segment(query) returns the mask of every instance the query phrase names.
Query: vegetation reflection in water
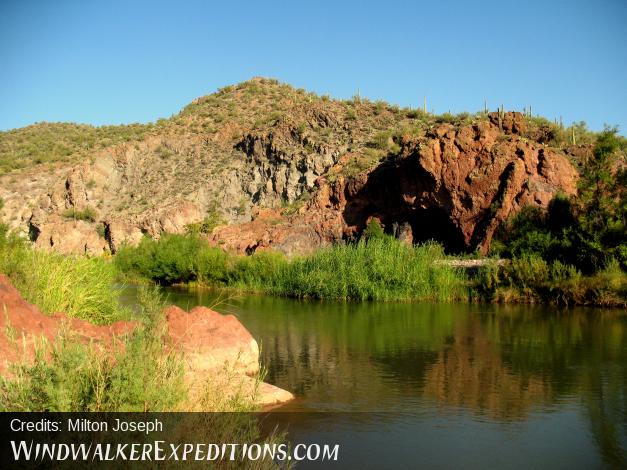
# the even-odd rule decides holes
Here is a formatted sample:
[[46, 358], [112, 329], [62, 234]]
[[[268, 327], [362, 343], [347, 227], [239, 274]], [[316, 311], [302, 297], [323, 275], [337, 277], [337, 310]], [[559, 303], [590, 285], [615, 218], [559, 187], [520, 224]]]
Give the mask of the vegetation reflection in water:
[[[300, 398], [284, 409], [291, 411], [393, 411], [435, 417], [470, 413], [476, 423], [523, 423], [538, 414], [548, 416], [561, 410], [576, 409], [595, 447], [607, 463], [621, 465], [627, 463], [624, 456], [627, 445], [627, 316], [621, 311], [575, 309], [560, 311], [547, 307], [441, 304], [303, 302], [263, 296], [243, 296], [218, 304], [217, 311], [235, 314], [261, 343], [263, 360], [268, 369], [268, 381], [293, 392]], [[184, 308], [215, 304], [217, 297], [213, 292], [168, 289], [169, 300]]]

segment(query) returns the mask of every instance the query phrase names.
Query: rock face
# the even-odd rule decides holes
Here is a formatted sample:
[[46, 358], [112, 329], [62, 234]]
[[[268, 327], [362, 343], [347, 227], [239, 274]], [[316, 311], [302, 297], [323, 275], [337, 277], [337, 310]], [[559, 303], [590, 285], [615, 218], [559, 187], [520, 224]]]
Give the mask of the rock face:
[[443, 242], [450, 251], [459, 251], [479, 249], [485, 254], [498, 225], [525, 205], [547, 206], [552, 197], [559, 191], [572, 196], [576, 191], [577, 173], [566, 157], [522, 138], [516, 133], [525, 127], [517, 122], [523, 117], [507, 112], [502, 126], [512, 133], [502, 134], [496, 124], [485, 122], [457, 129], [447, 125], [436, 128], [426, 139], [405, 141], [398, 159], [390, 164], [382, 165], [344, 189], [345, 203], [342, 208], [347, 232], [352, 233], [363, 228], [370, 217], [378, 218], [388, 230], [393, 223], [411, 225], [414, 242], [432, 239]]
[[[192, 397], [205, 393], [204, 388], [209, 382], [218, 387], [214, 393], [227, 397], [235, 394], [256, 400], [257, 405], [266, 407], [281, 404], [294, 398], [292, 394], [277, 387], [257, 381], [253, 376], [259, 371], [259, 349], [257, 343], [243, 325], [233, 315], [222, 315], [205, 307], [197, 307], [188, 313], [175, 306], [166, 308], [167, 331], [165, 349], [181, 353], [186, 365], [186, 379], [189, 383]], [[86, 343], [91, 342], [106, 351], [114, 350], [119, 343], [115, 340], [131, 332], [137, 326], [135, 322], [120, 321], [108, 326], [97, 326], [85, 321], [60, 314], [51, 317], [44, 314], [36, 307], [26, 302], [5, 276], [0, 273], [0, 374], [10, 374], [10, 364], [22, 360], [32, 359], [37, 344], [43, 339], [54, 343], [61, 330]]]
[[393, 233], [405, 241], [420, 242], [433, 239], [442, 243], [451, 253], [478, 249], [485, 254], [498, 225], [525, 205], [546, 206], [556, 193], [575, 194], [578, 174], [566, 157], [521, 136], [525, 128], [522, 115], [518, 113], [506, 113], [500, 125], [491, 121], [458, 128], [448, 125], [439, 126], [421, 139], [404, 138], [398, 156], [350, 179], [341, 177], [330, 183], [323, 178], [317, 181], [318, 190], [300, 214], [288, 218], [263, 220], [217, 230], [212, 237], [213, 241], [227, 248], [245, 252], [271, 247], [288, 253], [304, 251], [302, 245], [311, 249], [358, 235], [372, 218], [378, 219], [388, 233]]
[[289, 256], [307, 254], [336, 241], [342, 240], [344, 223], [341, 215], [338, 211], [318, 210], [307, 210], [291, 216], [285, 217], [280, 212], [273, 210], [265, 210], [256, 215], [252, 222], [218, 228], [209, 238], [210, 243], [234, 251], [245, 254], [251, 254], [257, 251], [272, 249], [282, 252]]

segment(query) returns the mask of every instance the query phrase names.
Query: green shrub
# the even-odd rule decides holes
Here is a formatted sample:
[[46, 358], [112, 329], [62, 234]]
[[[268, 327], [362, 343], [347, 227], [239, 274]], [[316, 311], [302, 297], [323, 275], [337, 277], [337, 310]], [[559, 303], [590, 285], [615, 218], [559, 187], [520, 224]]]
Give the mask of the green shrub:
[[77, 210], [74, 208], [70, 208], [66, 210], [62, 213], [63, 216], [70, 219], [87, 221], [88, 222], [95, 222], [97, 218], [97, 213], [92, 207], [88, 207], [83, 210]]
[[627, 306], [627, 275], [621, 270], [618, 261], [611, 261], [605, 269], [585, 277], [576, 267], [557, 261], [550, 263], [536, 256], [527, 256], [513, 259], [510, 265], [500, 266], [493, 264], [483, 267], [473, 281], [474, 295], [484, 300], [504, 302], [546, 302], [563, 305]]
[[197, 256], [206, 243], [196, 236], [186, 236], [174, 234], [163, 234], [158, 241], [145, 236], [137, 247], [121, 247], [115, 258], [117, 267], [124, 273], [135, 273], [163, 284], [183, 283], [198, 279]]
[[96, 231], [101, 238], [106, 238], [106, 228], [104, 224], [100, 224], [96, 226]]
[[559, 283], [572, 280], [577, 280], [581, 278], [581, 274], [579, 270], [575, 267], [571, 265], [564, 264], [559, 261], [554, 261], [550, 269], [550, 274], [551, 280], [555, 283]]
[[546, 282], [550, 279], [550, 268], [546, 261], [542, 258], [534, 255], [528, 255], [521, 258], [517, 258], [513, 259], [507, 270], [507, 275], [511, 280], [511, 284], [516, 286], [527, 287], [531, 287], [535, 285], [540, 285]]
[[215, 228], [220, 225], [224, 224], [224, 220], [219, 212], [215, 211], [210, 211], [207, 215], [202, 222], [187, 225], [186, 229], [186, 233], [190, 235], [198, 235], [202, 234], [204, 235], [211, 234]]
[[384, 232], [383, 227], [377, 219], [372, 218], [368, 223], [366, 227], [363, 231], [361, 237], [366, 240], [373, 239], [378, 239], [382, 238], [386, 236]]
[[195, 270], [196, 274], [196, 280], [202, 284], [216, 284], [220, 285], [228, 283], [231, 262], [230, 257], [226, 252], [216, 247], [205, 246], [199, 250], [197, 254]]
[[392, 144], [393, 143], [392, 138], [392, 131], [381, 131], [374, 136], [370, 145], [374, 148], [382, 150], [387, 151]]

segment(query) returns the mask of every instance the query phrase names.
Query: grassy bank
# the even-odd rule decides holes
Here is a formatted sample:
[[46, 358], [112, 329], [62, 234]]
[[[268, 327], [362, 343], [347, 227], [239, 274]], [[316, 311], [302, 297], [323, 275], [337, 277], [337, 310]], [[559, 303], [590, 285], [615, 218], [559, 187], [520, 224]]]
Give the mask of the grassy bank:
[[311, 255], [287, 259], [279, 253], [267, 251], [243, 257], [211, 246], [198, 237], [167, 234], [156, 240], [146, 238], [136, 247], [125, 247], [116, 254], [115, 263], [119, 271], [134, 282], [139, 279], [166, 285], [181, 283], [196, 286], [224, 287], [279, 296], [336, 300], [413, 301], [479, 301], [509, 303], [551, 303], [563, 305], [627, 306], [627, 276], [616, 259], [610, 257], [604, 267], [586, 273], [576, 266], [527, 251], [513, 257], [504, 265], [489, 263], [471, 275], [440, 262], [446, 258], [440, 245], [432, 243], [411, 247], [385, 235], [363, 240], [357, 243], [337, 245], [320, 250]]
[[495, 263], [491, 263], [479, 270], [471, 285], [471, 297], [484, 301], [502, 303], [548, 303], [566, 306], [584, 305], [604, 307], [627, 307], [627, 274], [621, 270], [619, 263], [615, 260], [611, 261], [603, 268], [589, 275], [583, 275], [576, 267], [557, 261], [549, 262], [536, 255], [529, 255], [512, 259], [510, 263], [504, 266], [499, 266]]
[[128, 318], [129, 313], [118, 305], [117, 297], [111, 290], [116, 277], [115, 267], [103, 259], [78, 256], [64, 256], [59, 254], [33, 250], [25, 241], [7, 233], [0, 223], [0, 273], [5, 273], [27, 301], [36, 305], [44, 312], [48, 314], [63, 312], [70, 316], [84, 319], [96, 324], [105, 324], [118, 320]]
[[[36, 349], [35, 357], [12, 365], [9, 374], [0, 378], [0, 411], [204, 411], [245, 411], [253, 409], [252, 397], [226, 396], [217, 384], [223, 384], [228, 378], [229, 370], [215, 376], [216, 384], [205, 383], [207, 393], [193, 398], [188, 396], [190, 383], [186, 378], [183, 358], [177, 353], [164, 351], [165, 320], [163, 316], [164, 301], [154, 288], [145, 288], [139, 295], [139, 311], [133, 312], [132, 317], [138, 324], [131, 334], [119, 339], [120, 343], [110, 352], [96, 345], [86, 343], [70, 331], [64, 331], [51, 343], [42, 340]], [[118, 303], [118, 293], [112, 288], [116, 273], [114, 264], [104, 260], [62, 255], [34, 250], [25, 242], [7, 233], [6, 227], [0, 225], [0, 273], [5, 274], [26, 299], [48, 314], [60, 312], [95, 323], [104, 324], [128, 317], [132, 314]], [[1, 332], [11, 338], [10, 330]], [[16, 348], [20, 347], [19, 339], [15, 339]]]
[[115, 263], [119, 270], [133, 278], [142, 277], [161, 284], [184, 283], [228, 287], [289, 297], [344, 300], [418, 300], [451, 301], [466, 298], [465, 278], [459, 270], [435, 262], [445, 257], [442, 248], [434, 243], [411, 247], [385, 236], [363, 240], [354, 244], [338, 245], [318, 251], [313, 255], [288, 259], [276, 252], [261, 252], [248, 256], [239, 256], [208, 245], [196, 236], [164, 235], [159, 241], [146, 238], [135, 248], [125, 247], [116, 254]]

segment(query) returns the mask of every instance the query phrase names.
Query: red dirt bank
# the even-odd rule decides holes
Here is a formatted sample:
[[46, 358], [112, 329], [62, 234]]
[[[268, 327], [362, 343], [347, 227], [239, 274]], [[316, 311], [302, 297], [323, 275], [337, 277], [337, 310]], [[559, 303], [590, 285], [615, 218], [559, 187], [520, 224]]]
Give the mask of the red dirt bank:
[[[258, 384], [250, 377], [259, 371], [259, 349], [256, 341], [234, 315], [223, 315], [204, 307], [197, 307], [188, 313], [175, 306], [166, 308], [167, 333], [165, 346], [183, 354], [186, 366], [186, 376], [193, 393], [201, 393], [201, 388], [210, 380], [219, 379], [225, 369], [232, 375], [229, 383], [223, 383], [218, 391], [227, 394], [235, 392], [234, 388], [251, 394], [257, 386], [256, 403], [261, 406], [272, 406], [291, 400], [292, 394], [273, 385], [262, 383]], [[85, 343], [91, 342], [105, 350], [120, 346], [116, 340], [132, 332], [138, 323], [130, 321], [121, 321], [105, 326], [94, 325], [86, 321], [69, 317], [61, 313], [51, 316], [45, 315], [35, 306], [24, 300], [5, 275], [0, 274], [0, 375], [10, 375], [10, 365], [19, 361], [33, 359], [36, 344], [43, 339], [53, 343], [62, 331]]]

